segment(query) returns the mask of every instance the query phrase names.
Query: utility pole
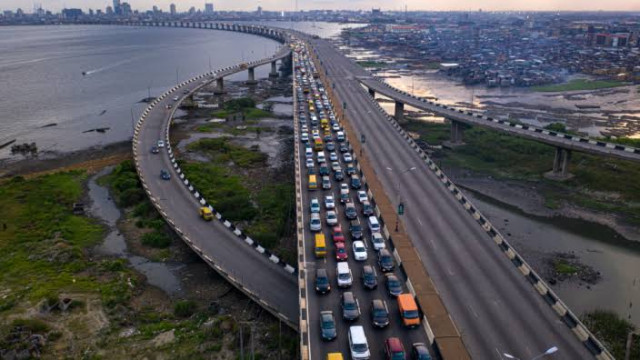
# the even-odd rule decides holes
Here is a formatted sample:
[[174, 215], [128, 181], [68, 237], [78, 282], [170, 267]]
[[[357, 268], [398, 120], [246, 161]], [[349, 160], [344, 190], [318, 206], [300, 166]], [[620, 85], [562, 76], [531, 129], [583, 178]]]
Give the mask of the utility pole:
[[244, 360], [243, 337], [242, 327], [242, 323], [239, 323], [240, 343], [240, 359], [243, 360]]
[[179, 67], [176, 67], [176, 85], [180, 84], [179, 83]]

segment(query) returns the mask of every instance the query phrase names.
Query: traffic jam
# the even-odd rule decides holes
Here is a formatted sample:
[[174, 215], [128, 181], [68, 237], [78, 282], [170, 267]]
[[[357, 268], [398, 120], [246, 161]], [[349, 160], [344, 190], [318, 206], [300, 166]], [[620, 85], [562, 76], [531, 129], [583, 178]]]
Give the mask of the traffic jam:
[[422, 316], [413, 296], [406, 287], [406, 279], [398, 267], [389, 243], [384, 237], [380, 222], [362, 179], [345, 130], [336, 117], [318, 72], [304, 44], [300, 42], [293, 46], [295, 114], [299, 143], [300, 167], [305, 223], [304, 239], [308, 288], [316, 293], [309, 293], [309, 325], [312, 344], [321, 344], [321, 358], [334, 360], [346, 358], [359, 359], [431, 359], [426, 333], [421, 322]]

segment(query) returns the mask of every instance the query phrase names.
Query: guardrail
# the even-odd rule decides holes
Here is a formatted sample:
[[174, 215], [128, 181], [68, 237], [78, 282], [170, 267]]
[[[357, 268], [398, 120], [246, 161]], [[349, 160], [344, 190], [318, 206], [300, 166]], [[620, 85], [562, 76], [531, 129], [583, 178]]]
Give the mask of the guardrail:
[[[182, 87], [195, 81], [206, 79], [203, 84], [191, 91], [191, 93], [221, 76], [244, 70], [238, 65], [199, 75], [173, 87], [152, 101], [143, 112], [136, 124], [132, 144], [135, 166], [143, 188], [154, 206], [169, 225], [192, 249], [221, 275], [236, 287], [273, 314], [294, 329], [298, 328], [297, 324], [292, 322], [274, 306], [261, 300], [260, 296], [246, 287], [228, 271], [219, 266], [206, 254], [192, 242], [167, 214], [150, 191], [146, 183], [146, 179], [142, 173], [138, 159], [138, 147], [140, 131], [147, 117], [158, 103]], [[287, 264], [245, 234], [237, 227], [227, 220], [209, 204], [188, 180], [177, 163], [169, 142], [169, 132], [170, 124], [166, 123], [165, 135], [167, 149], [172, 165], [183, 183], [199, 203], [210, 208], [220, 222], [248, 245], [253, 246], [255, 250], [268, 257], [271, 262], [282, 266], [284, 270], [292, 274], [296, 274], [298, 270]], [[280, 58], [276, 56], [264, 60], [260, 60], [249, 63], [250, 66]], [[169, 123], [172, 117], [171, 115], [169, 119]]]

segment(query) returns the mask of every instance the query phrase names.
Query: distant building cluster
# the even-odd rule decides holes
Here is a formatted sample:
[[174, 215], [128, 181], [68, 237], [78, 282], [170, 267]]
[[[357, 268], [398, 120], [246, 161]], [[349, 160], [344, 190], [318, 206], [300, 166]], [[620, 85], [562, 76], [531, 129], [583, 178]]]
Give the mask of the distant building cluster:
[[375, 49], [385, 57], [405, 60], [410, 66], [436, 68], [450, 75], [460, 77], [465, 84], [483, 84], [489, 87], [500, 86], [531, 86], [559, 82], [572, 73], [582, 73], [600, 76], [610, 79], [640, 82], [640, 17], [629, 14], [603, 14], [599, 15], [572, 13], [561, 14], [549, 13], [516, 14], [462, 13], [414, 13], [411, 18], [391, 17], [374, 11], [372, 24], [366, 27], [349, 31], [345, 36], [350, 45]]

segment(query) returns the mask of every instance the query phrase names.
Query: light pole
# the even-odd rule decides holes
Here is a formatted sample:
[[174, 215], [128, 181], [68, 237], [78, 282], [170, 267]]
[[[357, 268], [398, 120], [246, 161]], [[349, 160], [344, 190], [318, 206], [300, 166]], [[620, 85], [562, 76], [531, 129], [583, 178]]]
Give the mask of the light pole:
[[[555, 346], [553, 346], [542, 353], [530, 359], [533, 360], [539, 359], [548, 355], [550, 355], [558, 351], [559, 349]], [[516, 360], [520, 360], [521, 359], [517, 357], [507, 353], [503, 353], [503, 356], [507, 358]]]
[[[398, 206], [396, 213], [396, 218], [395, 231], [398, 232], [399, 230], [399, 216], [404, 213], [404, 204], [402, 204], [400, 196], [400, 181], [403, 174], [414, 170], [418, 167], [413, 166], [402, 171], [396, 176], [396, 195]], [[385, 168], [395, 174], [395, 170], [390, 167]]]

